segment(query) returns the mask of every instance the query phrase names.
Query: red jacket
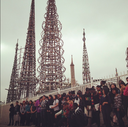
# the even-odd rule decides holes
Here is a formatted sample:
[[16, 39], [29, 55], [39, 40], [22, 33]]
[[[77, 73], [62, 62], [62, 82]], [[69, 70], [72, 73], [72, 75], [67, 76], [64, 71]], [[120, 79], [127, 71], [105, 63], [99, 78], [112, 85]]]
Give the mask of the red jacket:
[[123, 93], [124, 96], [128, 96], [128, 87], [126, 87]]

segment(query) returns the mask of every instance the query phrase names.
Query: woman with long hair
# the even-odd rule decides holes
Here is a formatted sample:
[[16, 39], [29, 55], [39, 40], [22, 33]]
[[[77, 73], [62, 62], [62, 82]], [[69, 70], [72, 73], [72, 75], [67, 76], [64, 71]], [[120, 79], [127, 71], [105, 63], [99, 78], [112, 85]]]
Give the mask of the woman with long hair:
[[106, 126], [107, 127], [111, 127], [110, 116], [110, 107], [111, 109], [110, 105], [111, 101], [110, 103], [110, 98], [108, 94], [109, 91], [107, 87], [103, 87], [103, 95], [101, 96], [100, 105], [100, 113], [102, 111], [104, 123]]
[[121, 113], [121, 109], [122, 101], [120, 94], [118, 94], [118, 92], [116, 88], [114, 88], [113, 87], [112, 92], [115, 96], [114, 99], [114, 112], [116, 115], [118, 119], [119, 125], [119, 127], [124, 127], [124, 123], [122, 119]]

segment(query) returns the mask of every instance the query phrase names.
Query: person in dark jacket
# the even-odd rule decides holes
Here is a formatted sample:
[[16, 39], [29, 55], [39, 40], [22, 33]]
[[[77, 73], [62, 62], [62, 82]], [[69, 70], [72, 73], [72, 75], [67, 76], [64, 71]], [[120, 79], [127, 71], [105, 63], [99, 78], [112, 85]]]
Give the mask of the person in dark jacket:
[[25, 109], [26, 115], [26, 125], [29, 126], [30, 126], [30, 121], [31, 111], [30, 110], [32, 101], [28, 101], [30, 102], [26, 101], [26, 105]]
[[31, 113], [31, 122], [34, 124], [32, 125], [36, 125], [36, 106], [35, 105], [36, 101], [35, 100], [32, 104], [31, 102], [31, 109], [30, 107]]
[[53, 125], [54, 113], [53, 109], [50, 109], [49, 106], [53, 104], [53, 99], [52, 95], [49, 95], [47, 104], [46, 105], [46, 122], [48, 127], [52, 127]]
[[84, 127], [84, 114], [82, 110], [82, 109], [79, 108], [77, 103], [74, 103], [73, 106], [73, 111], [71, 115], [71, 127]]
[[103, 96], [101, 96], [100, 105], [100, 111], [102, 111], [104, 123], [106, 126], [107, 127], [111, 127], [110, 118], [110, 105], [111, 101], [110, 103], [110, 98], [108, 94], [108, 92], [109, 92], [107, 87], [105, 87], [107, 86], [103, 87]]
[[93, 107], [92, 103], [93, 99], [93, 95], [91, 93], [91, 88], [86, 88], [86, 91], [84, 95], [84, 113], [87, 115], [88, 119], [88, 126], [91, 127], [92, 121], [92, 111]]
[[9, 112], [10, 110], [9, 117], [9, 122], [8, 126], [10, 126], [14, 124], [14, 109], [15, 109], [13, 104], [11, 104], [10, 107]]
[[84, 113], [84, 98], [81, 94], [79, 97], [80, 99], [79, 106], [82, 110]]
[[95, 91], [94, 94], [94, 98], [93, 96], [94, 100], [94, 104], [92, 112], [92, 123], [96, 123], [98, 127], [100, 127], [100, 109], [99, 111], [100, 108], [99, 107], [100, 103], [99, 105], [100, 101], [101, 98], [102, 94], [102, 93], [98, 91]]

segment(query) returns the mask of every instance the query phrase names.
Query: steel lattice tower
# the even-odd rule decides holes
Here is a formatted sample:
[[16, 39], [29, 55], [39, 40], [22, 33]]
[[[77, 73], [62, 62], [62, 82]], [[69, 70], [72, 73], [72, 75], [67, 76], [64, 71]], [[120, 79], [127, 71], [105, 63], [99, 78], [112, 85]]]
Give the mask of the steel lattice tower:
[[36, 65], [35, 48], [35, 4], [34, 0], [32, 0], [30, 13], [29, 22], [28, 30], [27, 35], [25, 49], [23, 59], [21, 70], [20, 77], [20, 81], [19, 83], [20, 87], [19, 98], [21, 98], [21, 96], [26, 97], [33, 96], [35, 94], [36, 86]]
[[65, 78], [64, 73], [66, 69], [65, 68], [63, 65], [65, 60], [63, 57], [64, 50], [62, 49], [64, 43], [63, 42], [61, 38], [62, 36], [61, 32], [62, 26], [59, 20], [58, 19], [57, 9], [55, 4], [55, 0], [48, 0], [47, 5], [46, 11], [47, 11], [44, 16], [45, 20], [45, 22], [43, 22], [42, 26], [43, 32], [42, 30], [40, 44], [41, 48], [39, 50], [39, 54], [40, 56], [38, 60], [39, 64], [38, 70], [39, 74], [39, 80], [40, 88], [48, 88], [49, 86], [49, 90], [59, 87], [61, 87], [61, 86], [65, 80]]
[[13, 66], [12, 71], [10, 82], [9, 88], [8, 91], [7, 99], [7, 103], [11, 102], [17, 99], [17, 92], [18, 82], [17, 84], [18, 74], [17, 61], [17, 56], [18, 48], [18, 44], [17, 42], [16, 47], [15, 54]]
[[91, 82], [90, 75], [89, 63], [87, 50], [85, 42], [86, 41], [85, 34], [85, 29], [83, 29], [83, 73], [82, 71], [83, 79], [83, 84], [88, 83], [90, 83]]

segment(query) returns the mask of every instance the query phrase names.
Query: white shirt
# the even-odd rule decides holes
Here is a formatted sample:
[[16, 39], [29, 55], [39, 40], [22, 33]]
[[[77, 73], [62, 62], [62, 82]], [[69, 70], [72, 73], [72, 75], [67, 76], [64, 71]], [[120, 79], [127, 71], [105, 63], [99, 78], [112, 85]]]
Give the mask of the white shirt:
[[54, 99], [53, 105], [50, 106], [50, 108], [54, 107], [58, 102], [58, 106], [54, 108], [54, 111], [58, 111], [59, 109], [59, 100], [57, 98], [55, 101]]
[[79, 97], [77, 101], [75, 98], [74, 103], [77, 103], [79, 106], [80, 101]]

